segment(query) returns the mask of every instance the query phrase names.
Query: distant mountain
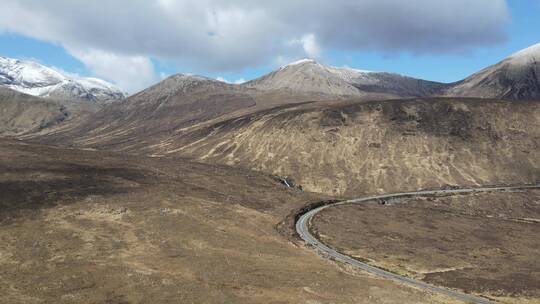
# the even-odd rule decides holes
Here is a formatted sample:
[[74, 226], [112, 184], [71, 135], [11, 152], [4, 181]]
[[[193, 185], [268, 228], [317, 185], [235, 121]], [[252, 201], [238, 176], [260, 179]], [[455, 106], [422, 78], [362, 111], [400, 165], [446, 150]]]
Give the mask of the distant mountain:
[[540, 100], [540, 43], [539, 43], [514, 54], [502, 61], [479, 72], [453, 85], [446, 93], [448, 96], [471, 97], [492, 98], [516, 100]]
[[254, 105], [254, 101], [241, 87], [204, 77], [185, 74], [178, 74], [168, 78], [157, 84], [130, 97], [123, 102], [112, 106], [106, 112], [118, 111], [127, 120], [149, 119], [162, 126], [173, 124], [183, 124], [212, 118], [237, 109]]
[[77, 138], [76, 141], [82, 142], [89, 138], [99, 136], [100, 145], [111, 147], [128, 145], [142, 147], [168, 137], [184, 128], [242, 109], [254, 106], [255, 102], [252, 96], [246, 93], [247, 89], [234, 85], [204, 77], [184, 74], [179, 74], [170, 77], [151, 87], [127, 98], [120, 102], [113, 103], [104, 107], [90, 118], [77, 125], [72, 125], [73, 129], [57, 137], [54, 141], [69, 138]]
[[446, 89], [447, 85], [439, 83], [412, 78], [393, 73], [364, 71], [345, 67], [340, 68], [323, 65], [311, 59], [304, 59], [284, 66], [268, 74], [244, 84], [244, 86], [255, 88], [261, 90], [286, 90], [297, 92], [343, 96], [364, 96], [369, 93], [387, 94], [396, 97], [421, 97], [439, 94]]
[[0, 57], [0, 85], [33, 96], [80, 101], [87, 101], [99, 103], [107, 103], [119, 100], [126, 97], [125, 93], [115, 86], [105, 81], [94, 78], [88, 78], [76, 77], [62, 73], [54, 69], [42, 65], [32, 61], [13, 59], [4, 57]]

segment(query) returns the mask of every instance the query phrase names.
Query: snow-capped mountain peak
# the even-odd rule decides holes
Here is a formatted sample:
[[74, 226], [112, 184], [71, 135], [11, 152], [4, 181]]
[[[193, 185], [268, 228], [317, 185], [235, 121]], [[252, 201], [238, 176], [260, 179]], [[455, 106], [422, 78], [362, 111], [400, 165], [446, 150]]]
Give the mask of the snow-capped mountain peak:
[[377, 72], [355, 69], [347, 67], [336, 67], [324, 65], [312, 59], [303, 59], [283, 66], [276, 70], [268, 74], [254, 80], [247, 82], [244, 86], [253, 87], [262, 90], [288, 90], [296, 92], [305, 93], [324, 94], [338, 96], [363, 96], [369, 93], [377, 93], [401, 96], [421, 96], [439, 93], [443, 85], [422, 80], [391, 73]]
[[95, 78], [85, 78], [72, 75], [45, 66], [30, 60], [22, 60], [4, 57], [0, 57], [0, 85], [30, 95], [42, 97], [50, 97], [69, 100], [97, 102], [102, 103], [111, 102], [125, 98], [126, 94], [117, 87], [103, 80]]
[[457, 83], [447, 91], [447, 95], [452, 96], [468, 97], [497, 98], [515, 100], [536, 100], [540, 99], [540, 43], [538, 43], [515, 53], [498, 63], [484, 69]]
[[512, 63], [517, 64], [528, 64], [532, 62], [540, 62], [540, 43], [534, 45], [522, 50], [515, 53], [508, 58]]
[[0, 71], [5, 74], [12, 77], [16, 82], [38, 84], [63, 81], [67, 79], [63, 75], [56, 71], [31, 61], [25, 61], [4, 57], [0, 57]]

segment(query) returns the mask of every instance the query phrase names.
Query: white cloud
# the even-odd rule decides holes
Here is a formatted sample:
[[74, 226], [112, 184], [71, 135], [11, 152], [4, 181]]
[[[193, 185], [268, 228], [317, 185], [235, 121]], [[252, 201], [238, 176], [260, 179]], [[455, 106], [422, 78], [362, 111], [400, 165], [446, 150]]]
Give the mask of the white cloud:
[[121, 56], [103, 51], [94, 49], [86, 50], [68, 49], [69, 52], [79, 59], [96, 75], [107, 80], [112, 81], [125, 90], [132, 93], [145, 88], [161, 79], [156, 73], [150, 59], [142, 56]]
[[[369, 50], [427, 52], [459, 52], [473, 47], [497, 44], [505, 39], [504, 25], [509, 18], [506, 0], [336, 0], [332, 1], [314, 0], [282, 0], [266, 1], [244, 0], [154, 0], [114, 0], [104, 5], [103, 1], [31, 0], [3, 0], [0, 15], [0, 31], [9, 31], [60, 44], [70, 50], [92, 50], [83, 52], [71, 52], [94, 71], [130, 88], [136, 88], [155, 79], [149, 58], [154, 58], [173, 63], [186, 70], [205, 72], [231, 72], [271, 62], [279, 55], [284, 58], [317, 57], [329, 49], [344, 51]], [[95, 58], [104, 56], [114, 68], [101, 63]], [[127, 76], [139, 76], [143, 79], [132, 82]], [[289, 43], [296, 40], [300, 43]]]
[[291, 45], [300, 45], [302, 48], [306, 56], [313, 59], [317, 59], [321, 57], [322, 50], [321, 49], [316, 40], [316, 38], [314, 34], [305, 34], [299, 39], [295, 39], [290, 42]]
[[162, 72], [161, 72], [159, 76], [160, 80], [163, 80], [169, 77], [170, 76], [172, 75]]
[[314, 58], [319, 58], [321, 54], [321, 50], [317, 43], [316, 39], [314, 34], [308, 34], [303, 36], [301, 40], [303, 45], [304, 50], [309, 57]]
[[246, 82], [247, 81], [243, 78], [238, 79], [234, 81], [230, 81], [225, 78], [218, 76], [216, 79], [216, 80], [227, 83], [234, 84], [241, 84]]

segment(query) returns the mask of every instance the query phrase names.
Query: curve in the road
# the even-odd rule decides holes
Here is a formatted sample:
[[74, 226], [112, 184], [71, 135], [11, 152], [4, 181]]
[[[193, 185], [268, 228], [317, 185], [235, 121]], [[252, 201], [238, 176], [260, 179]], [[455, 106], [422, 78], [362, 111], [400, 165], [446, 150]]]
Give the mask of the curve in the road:
[[355, 199], [322, 206], [311, 210], [300, 216], [296, 223], [296, 230], [299, 236], [308, 244], [312, 246], [325, 255], [334, 259], [351, 265], [381, 277], [399, 282], [424, 290], [445, 295], [464, 302], [469, 303], [492, 304], [492, 301], [481, 297], [462, 293], [458, 291], [436, 286], [387, 271], [359, 261], [337, 251], [324, 244], [310, 233], [309, 228], [309, 224], [314, 215], [325, 209], [336, 206], [348, 204], [360, 204], [375, 200], [395, 198], [412, 197], [441, 194], [454, 194], [511, 190], [515, 190], [536, 188], [540, 188], [539, 184], [535, 185], [510, 186], [506, 187], [489, 187], [469, 188], [451, 189], [431, 190], [411, 192], [406, 192], [373, 196]]

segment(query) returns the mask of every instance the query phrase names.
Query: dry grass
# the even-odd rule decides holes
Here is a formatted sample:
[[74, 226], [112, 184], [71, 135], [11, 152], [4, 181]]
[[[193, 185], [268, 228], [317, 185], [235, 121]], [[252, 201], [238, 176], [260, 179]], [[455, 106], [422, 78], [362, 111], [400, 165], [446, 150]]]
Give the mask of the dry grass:
[[465, 185], [530, 182], [540, 179], [539, 155], [540, 137], [540, 103], [512, 103], [481, 100], [431, 99], [420, 100], [376, 102], [334, 106], [313, 104], [270, 110], [219, 123], [194, 131], [180, 134], [165, 141], [168, 145], [154, 147], [148, 153], [167, 155], [185, 155], [205, 162], [233, 165], [290, 177], [307, 190], [335, 195], [354, 196], [366, 193], [380, 193], [436, 187], [448, 184]]
[[540, 264], [537, 258], [540, 254], [540, 242], [537, 236], [540, 232], [540, 190], [467, 195], [421, 199], [408, 199], [393, 205], [348, 205], [326, 209], [315, 217], [313, 227], [323, 241], [350, 255], [366, 259], [372, 264], [435, 284], [460, 289], [466, 292], [511, 299], [518, 302], [527, 299], [533, 302], [540, 300]]
[[156, 159], [99, 152], [60, 149], [1, 140], [0, 147], [0, 288], [3, 303], [451, 303], [420, 291], [362, 274], [351, 275], [316, 255], [312, 250], [295, 246], [277, 232], [275, 226], [292, 210], [321, 197], [287, 189], [268, 176], [238, 169], [193, 163], [180, 159]]

